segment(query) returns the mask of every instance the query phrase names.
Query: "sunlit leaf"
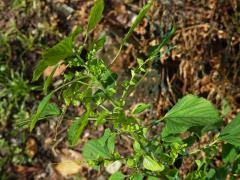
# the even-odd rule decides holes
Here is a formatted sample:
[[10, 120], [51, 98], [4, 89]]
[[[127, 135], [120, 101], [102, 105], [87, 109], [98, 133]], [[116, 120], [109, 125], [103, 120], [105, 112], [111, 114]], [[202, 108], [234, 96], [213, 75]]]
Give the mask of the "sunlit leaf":
[[164, 170], [164, 165], [160, 163], [159, 163], [153, 159], [149, 156], [144, 156], [143, 163], [144, 168], [149, 170], [152, 171], [159, 171], [159, 172]]
[[181, 133], [187, 131], [189, 128], [198, 126], [203, 127], [210, 126], [219, 122], [220, 118], [217, 110], [212, 104], [212, 103], [205, 99], [192, 95], [187, 95], [178, 101], [177, 103], [163, 118], [166, 122], [166, 124], [164, 128], [162, 133], [163, 137], [170, 136], [168, 135]]

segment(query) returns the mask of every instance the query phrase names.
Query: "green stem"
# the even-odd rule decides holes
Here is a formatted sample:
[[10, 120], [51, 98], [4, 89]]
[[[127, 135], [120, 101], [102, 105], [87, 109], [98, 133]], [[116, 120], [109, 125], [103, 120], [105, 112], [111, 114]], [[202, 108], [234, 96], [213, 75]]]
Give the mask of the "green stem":
[[199, 149], [197, 149], [189, 153], [190, 155], [195, 154], [204, 150], [205, 149], [210, 147], [214, 145], [220, 141], [217, 139], [215, 139], [215, 140], [211, 142], [211, 143], [204, 146]]
[[87, 76], [82, 76], [82, 77], [75, 79], [71, 81], [60, 86], [59, 87], [52, 91], [52, 93], [54, 93], [67, 86], [71, 84], [77, 82], [85, 85], [89, 85], [86, 83], [79, 80], [82, 80], [88, 78]]

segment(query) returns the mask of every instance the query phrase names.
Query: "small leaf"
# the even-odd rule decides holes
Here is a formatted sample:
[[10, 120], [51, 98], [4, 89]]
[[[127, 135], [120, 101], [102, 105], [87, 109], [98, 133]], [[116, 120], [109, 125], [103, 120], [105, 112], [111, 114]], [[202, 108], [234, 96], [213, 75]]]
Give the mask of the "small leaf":
[[214, 176], [216, 173], [215, 169], [211, 168], [207, 174], [207, 176], [206, 174], [207, 179], [214, 179]]
[[58, 65], [56, 65], [53, 69], [50, 75], [49, 75], [44, 83], [44, 85], [43, 90], [45, 94], [47, 93], [49, 84], [51, 83], [53, 76], [56, 71], [58, 67]]
[[125, 175], [120, 172], [117, 172], [113, 174], [109, 177], [109, 180], [124, 180], [125, 176]]
[[93, 42], [90, 46], [89, 48], [90, 50], [95, 49], [97, 51], [101, 49], [101, 47], [102, 49], [106, 41], [106, 36], [104, 35], [102, 36], [98, 39], [98, 40]]
[[168, 135], [181, 133], [187, 131], [189, 128], [198, 126], [203, 127], [214, 125], [220, 121], [220, 118], [217, 110], [208, 100], [192, 95], [187, 95], [178, 101], [176, 105], [162, 118], [166, 120], [166, 124], [164, 128], [162, 133], [163, 137], [170, 136]]
[[155, 57], [160, 51], [161, 48], [165, 45], [166, 45], [166, 44], [173, 35], [174, 34], [176, 30], [176, 26], [174, 24], [172, 27], [163, 38], [163, 39], [160, 44], [155, 47], [154, 48], [153, 52], [152, 50], [149, 56], [151, 57]]
[[70, 35], [70, 36], [72, 40], [72, 42], [76, 42], [75, 41], [78, 35], [82, 32], [82, 28], [78, 26]]
[[104, 8], [104, 1], [102, 0], [96, 0], [96, 1], [92, 9], [91, 10], [89, 18], [88, 23], [87, 33], [91, 32], [100, 21], [102, 17], [102, 15]]
[[33, 73], [33, 76], [32, 81], [37, 81], [43, 72], [48, 66], [48, 64], [43, 60], [41, 60], [37, 65]]
[[230, 106], [228, 101], [225, 99], [223, 99], [222, 104], [222, 112], [223, 116], [227, 116], [231, 110], [231, 106]]
[[88, 123], [88, 118], [90, 113], [87, 109], [87, 113], [86, 111], [83, 116], [79, 118], [76, 118], [71, 125], [68, 131], [68, 140], [71, 146], [72, 145], [76, 145], [84, 129]]
[[149, 170], [152, 171], [162, 171], [164, 170], [164, 166], [161, 164], [157, 162], [149, 156], [145, 156], [143, 160], [143, 164], [144, 168]]
[[146, 110], [152, 107], [151, 106], [150, 104], [140, 103], [136, 105], [132, 111], [132, 114], [137, 114], [141, 113]]
[[35, 126], [35, 125], [41, 116], [43, 112], [47, 106], [49, 102], [49, 101], [51, 98], [53, 94], [54, 93], [51, 93], [49, 94], [43, 98], [43, 99], [40, 103], [37, 109], [37, 112], [32, 116], [30, 124], [30, 131], [32, 131]]
[[232, 120], [233, 121], [229, 123], [222, 131], [219, 136], [219, 140], [225, 141], [231, 144], [236, 146], [240, 146], [240, 113]]
[[139, 173], [135, 173], [130, 176], [130, 180], [142, 180], [144, 178], [143, 174], [142, 174], [138, 172]]
[[55, 116], [60, 115], [60, 111], [56, 104], [54, 103], [49, 103], [49, 105], [48, 103], [46, 107], [41, 114], [42, 115], [38, 118], [42, 119], [50, 116]]
[[133, 146], [134, 151], [137, 153], [141, 153], [141, 145], [138, 143], [140, 142], [134, 141]]
[[146, 14], [149, 10], [152, 4], [153, 3], [147, 3], [141, 10], [134, 21], [126, 35], [125, 34], [124, 38], [121, 43], [121, 46], [123, 46], [129, 37], [130, 37], [134, 30], [137, 26], [142, 20]]
[[222, 158], [225, 164], [226, 163], [231, 163], [236, 160], [236, 157], [238, 154], [236, 149], [235, 146], [234, 146], [230, 144], [224, 144], [222, 148]]

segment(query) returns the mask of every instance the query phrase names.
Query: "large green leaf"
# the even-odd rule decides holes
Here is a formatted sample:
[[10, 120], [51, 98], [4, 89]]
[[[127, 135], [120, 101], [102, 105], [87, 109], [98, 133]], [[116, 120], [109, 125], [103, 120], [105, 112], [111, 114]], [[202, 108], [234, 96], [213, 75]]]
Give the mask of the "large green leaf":
[[236, 146], [240, 146], [240, 113], [231, 121], [233, 122], [231, 122], [224, 128], [220, 134], [219, 139], [220, 140], [225, 141], [231, 144]]
[[32, 116], [30, 124], [30, 131], [32, 131], [35, 126], [35, 125], [39, 119], [42, 115], [42, 114], [46, 108], [49, 102], [49, 101], [51, 98], [53, 94], [54, 93], [51, 93], [49, 94], [43, 98], [43, 99], [40, 103], [37, 109], [37, 112]]
[[94, 29], [97, 24], [98, 24], [102, 17], [102, 15], [104, 8], [104, 0], [96, 0], [96, 1], [92, 9], [91, 10], [88, 22], [88, 26], [87, 31], [88, 33]]
[[157, 162], [149, 156], [145, 156], [143, 160], [143, 164], [144, 168], [149, 170], [152, 171], [159, 171], [159, 172], [164, 170], [164, 165], [160, 163]]
[[114, 134], [108, 129], [106, 129], [103, 136], [100, 138], [95, 140], [91, 140], [87, 142], [84, 146], [83, 151], [83, 157], [87, 160], [98, 160], [99, 158], [104, 159], [111, 159], [113, 152], [114, 154], [115, 140], [115, 134]]
[[189, 128], [194, 127], [204, 127], [213, 125], [219, 122], [220, 118], [217, 110], [208, 100], [192, 95], [187, 95], [178, 101], [177, 103], [163, 118], [166, 122], [166, 124], [164, 128], [162, 133], [163, 137], [170, 136], [168, 135], [181, 133], [188, 130]]

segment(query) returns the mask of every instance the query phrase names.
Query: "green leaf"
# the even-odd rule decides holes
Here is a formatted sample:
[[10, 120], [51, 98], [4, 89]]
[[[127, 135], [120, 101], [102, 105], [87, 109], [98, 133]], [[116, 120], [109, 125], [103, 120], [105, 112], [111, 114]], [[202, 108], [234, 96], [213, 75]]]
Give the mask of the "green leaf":
[[159, 178], [152, 176], [148, 176], [147, 180], [159, 180]]
[[49, 84], [51, 83], [53, 76], [56, 71], [58, 67], [58, 65], [56, 65], [52, 71], [50, 75], [49, 75], [44, 83], [44, 85], [43, 90], [46, 95], [47, 93]]
[[215, 169], [211, 168], [207, 174], [207, 176], [206, 174], [207, 179], [213, 179], [215, 174], [216, 174], [216, 173]]
[[60, 115], [60, 111], [56, 104], [54, 103], [51, 103], [47, 104], [46, 108], [42, 111], [41, 116], [38, 118], [41, 119], [51, 116], [55, 116]]
[[43, 72], [48, 66], [48, 64], [43, 60], [41, 60], [37, 65], [33, 73], [33, 76], [32, 81], [37, 81]]
[[47, 64], [49, 66], [55, 65], [62, 60], [64, 60], [66, 58], [70, 57], [74, 55], [73, 48], [73, 43], [71, 35], [70, 37], [65, 38], [57, 44], [51, 48], [47, 49], [43, 54], [43, 59]]
[[172, 27], [163, 38], [163, 39], [160, 44], [155, 47], [154, 48], [154, 49], [150, 54], [149, 56], [151, 57], [155, 57], [159, 52], [160, 54], [160, 50], [165, 44], [166, 46], [166, 44], [175, 32], [176, 31], [176, 27], [174, 24]]
[[137, 153], [141, 153], [141, 145], [138, 143], [140, 142], [134, 141], [133, 146], [134, 151]]
[[147, 3], [141, 10], [134, 21], [126, 35], [125, 35], [123, 40], [121, 42], [121, 46], [123, 46], [127, 40], [132, 34], [134, 30], [137, 26], [142, 20], [146, 14], [149, 10], [152, 4], [153, 3]]
[[142, 180], [144, 178], [143, 174], [142, 174], [138, 172], [139, 173], [135, 173], [130, 176], [130, 180]]
[[125, 175], [120, 172], [117, 172], [113, 174], [109, 177], [109, 180], [124, 180], [125, 176]]
[[71, 146], [72, 145], [76, 145], [84, 129], [88, 123], [88, 119], [90, 112], [88, 109], [87, 112], [83, 113], [85, 114], [83, 115], [79, 118], [75, 118], [75, 119], [71, 125], [68, 131], [68, 140]]
[[86, 143], [83, 148], [83, 157], [87, 160], [95, 160], [95, 161], [99, 159], [111, 159], [114, 152], [115, 142], [115, 134], [113, 133], [108, 129], [106, 129], [103, 136], [100, 138], [95, 140], [91, 140]]
[[75, 41], [78, 35], [82, 32], [82, 28], [78, 26], [70, 35], [69, 37], [71, 37], [72, 41], [72, 42], [76, 42]]
[[37, 112], [32, 116], [30, 124], [30, 131], [32, 131], [35, 126], [35, 125], [39, 119], [42, 115], [42, 114], [46, 108], [53, 94], [53, 92], [51, 92], [51, 93], [44, 97], [42, 101], [40, 103], [37, 109]]
[[102, 36], [98, 39], [98, 40], [93, 42], [90, 46], [90, 48], [89, 46], [90, 51], [94, 49], [97, 51], [101, 49], [101, 47], [102, 49], [106, 41], [106, 36], [104, 35]]
[[182, 140], [180, 137], [173, 136], [172, 135], [168, 136], [164, 138], [163, 139], [164, 142], [168, 143], [179, 142], [179, 143], [183, 141]]
[[107, 146], [108, 150], [112, 155], [114, 153], [115, 147], [115, 135], [111, 135], [111, 137], [110, 135], [107, 141]]
[[102, 15], [104, 8], [104, 1], [102, 0], [96, 0], [96, 1], [92, 9], [91, 10], [89, 18], [88, 23], [87, 33], [91, 32], [100, 21], [102, 17]]
[[232, 120], [233, 121], [229, 123], [222, 131], [219, 136], [219, 140], [225, 141], [231, 144], [236, 146], [240, 146], [240, 113]]
[[80, 27], [77, 27], [76, 30], [67, 37], [61, 41], [51, 48], [50, 48], [43, 52], [43, 57], [42, 55], [43, 60], [40, 61], [36, 67], [33, 74], [33, 81], [37, 81], [45, 69], [49, 66], [56, 65], [58, 62], [74, 55], [73, 48], [73, 44], [76, 38], [82, 30]]
[[83, 151], [83, 155], [84, 159], [89, 161], [90, 160], [98, 160], [100, 158], [106, 159], [110, 159], [111, 158], [111, 154], [109, 154], [109, 153], [101, 144], [98, 140], [91, 140], [87, 142], [84, 146]]
[[152, 107], [151, 106], [150, 104], [140, 103], [136, 105], [132, 111], [132, 114], [137, 114], [141, 113], [146, 110]]
[[234, 146], [230, 144], [224, 144], [222, 148], [222, 158], [225, 164], [226, 163], [231, 163], [236, 160], [236, 157], [238, 154], [236, 149], [235, 146]]
[[227, 116], [231, 110], [231, 106], [230, 106], [228, 101], [225, 99], [223, 99], [222, 104], [222, 112], [223, 116]]
[[157, 162], [149, 156], [145, 156], [143, 160], [143, 164], [144, 168], [149, 170], [152, 171], [159, 171], [159, 172], [164, 170], [164, 165], [160, 163]]
[[187, 131], [189, 128], [197, 126], [203, 127], [210, 126], [219, 122], [220, 118], [217, 110], [208, 100], [192, 95], [187, 95], [178, 101], [177, 103], [163, 118], [166, 122], [166, 124], [164, 128], [162, 133], [163, 137], [170, 136], [168, 135], [181, 133]]

